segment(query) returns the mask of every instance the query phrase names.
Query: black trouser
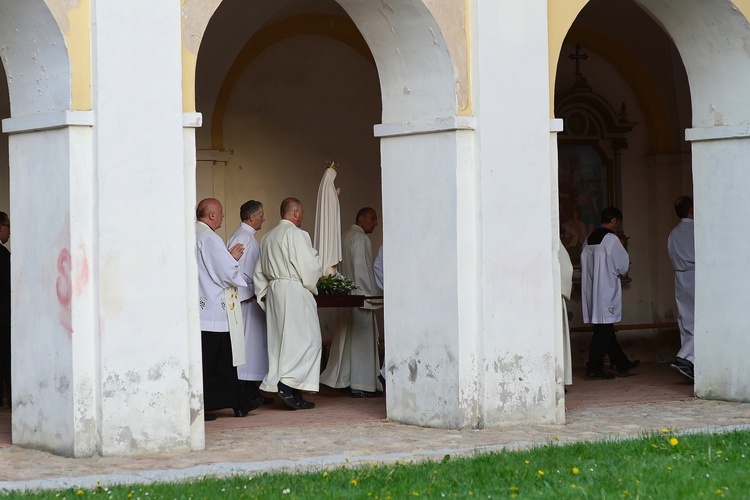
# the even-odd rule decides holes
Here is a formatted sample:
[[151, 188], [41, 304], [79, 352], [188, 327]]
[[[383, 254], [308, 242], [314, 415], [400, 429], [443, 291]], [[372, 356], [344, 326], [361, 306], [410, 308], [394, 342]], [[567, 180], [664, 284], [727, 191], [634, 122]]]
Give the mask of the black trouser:
[[[11, 341], [10, 326], [6, 327], [0, 327], [0, 408], [3, 404], [3, 396], [7, 396], [8, 400], [8, 406], [12, 406], [10, 393], [11, 389]], [[6, 384], [8, 390], [6, 395], [1, 384]]]
[[203, 374], [204, 409], [210, 411], [226, 408], [240, 409], [241, 393], [236, 368], [233, 364], [231, 340], [229, 332], [216, 332], [202, 331], [202, 352]]
[[596, 373], [601, 372], [604, 368], [603, 358], [606, 354], [609, 358], [610, 362], [615, 364], [618, 370], [623, 370], [628, 368], [629, 360], [620, 347], [616, 337], [613, 324], [594, 324], [589, 353], [589, 360], [587, 370], [590, 373]]

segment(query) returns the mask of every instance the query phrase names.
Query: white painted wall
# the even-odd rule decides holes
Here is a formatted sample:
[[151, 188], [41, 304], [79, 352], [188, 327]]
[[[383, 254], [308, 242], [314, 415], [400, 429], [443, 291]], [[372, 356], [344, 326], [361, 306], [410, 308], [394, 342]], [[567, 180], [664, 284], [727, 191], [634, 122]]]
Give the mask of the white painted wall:
[[[560, 295], [557, 256], [559, 236], [556, 219], [556, 177], [551, 173], [546, 6], [544, 1], [519, 2], [505, 0], [496, 2], [479, 2], [475, 13], [476, 25], [472, 35], [476, 49], [477, 97], [475, 107], [478, 119], [480, 186], [480, 233], [476, 241], [480, 249], [482, 341], [481, 349], [484, 374], [484, 426], [524, 422], [555, 422], [559, 419], [556, 372], [556, 338], [562, 335], [557, 305]], [[522, 76], [515, 68], [524, 68]]]
[[[97, 272], [100, 278], [97, 294], [99, 311], [102, 455], [109, 455], [164, 450], [190, 450], [190, 423], [202, 419], [202, 413], [190, 405], [197, 387], [190, 381], [190, 340], [199, 334], [193, 317], [197, 310], [188, 306], [189, 290], [195, 286], [195, 261], [184, 248], [189, 239], [186, 204], [187, 182], [194, 179], [185, 177], [180, 46], [181, 30], [179, 2], [134, 1], [124, 3], [94, 2], [93, 72], [95, 120], [95, 156], [96, 176], [89, 192], [95, 197], [94, 227], [97, 234]], [[133, 36], [133, 26], [138, 26], [138, 36]]]
[[750, 209], [746, 186], [749, 181], [747, 167], [750, 156], [750, 136], [693, 142], [693, 153], [695, 184], [696, 280], [695, 339], [696, 395], [700, 398], [750, 402], [750, 389], [747, 383], [747, 354], [750, 350], [750, 341], [742, 312], [747, 309], [747, 299], [750, 295], [750, 283], [744, 277], [742, 272], [750, 243], [750, 225], [742, 215]]
[[[99, 389], [98, 384], [98, 337], [94, 287], [95, 273], [90, 191], [92, 167], [90, 152], [92, 134], [89, 127], [73, 127], [43, 132], [13, 135], [10, 139], [11, 169], [11, 201], [13, 209], [13, 233], [17, 243], [12, 259], [12, 267], [13, 421], [13, 442], [19, 445], [43, 449], [70, 456], [89, 456], [98, 450]], [[28, 186], [34, 186], [35, 196], [29, 191]]]

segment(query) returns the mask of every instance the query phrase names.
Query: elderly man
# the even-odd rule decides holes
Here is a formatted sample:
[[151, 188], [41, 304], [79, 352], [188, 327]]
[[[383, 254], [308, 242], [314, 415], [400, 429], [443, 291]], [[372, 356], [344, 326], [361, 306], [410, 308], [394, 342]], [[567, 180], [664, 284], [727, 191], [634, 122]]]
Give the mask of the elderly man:
[[679, 224], [672, 230], [668, 238], [668, 251], [671, 262], [675, 270], [675, 295], [678, 313], [678, 323], [681, 339], [681, 347], [671, 367], [686, 378], [694, 381], [694, 318], [695, 296], [695, 259], [694, 236], [694, 212], [692, 198], [685, 196], [680, 196], [675, 202], [675, 211], [680, 220]]
[[[204, 409], [209, 411], [232, 407], [235, 417], [245, 417], [250, 410], [258, 407], [243, 407], [237, 373], [233, 360], [233, 347], [229, 329], [237, 327], [242, 328], [240, 311], [234, 287], [245, 286], [245, 282], [242, 278], [238, 261], [244, 252], [243, 244], [235, 244], [228, 251], [222, 240], [214, 231], [221, 227], [224, 215], [221, 203], [214, 198], [201, 200], [196, 211], [196, 254], [198, 267], [200, 316], [202, 343]], [[204, 417], [206, 421], [215, 420], [217, 415], [207, 412]]]
[[318, 254], [313, 247], [308, 233], [300, 229], [303, 218], [303, 204], [295, 198], [285, 198], [280, 207], [281, 222], [263, 237], [253, 279], [257, 299], [267, 316], [268, 356], [269, 368], [259, 389], [275, 394], [287, 408], [293, 410], [314, 408], [314, 403], [304, 399], [300, 391], [317, 392], [319, 388], [321, 349], [321, 335], [316, 302], [314, 296], [317, 292], [317, 282], [322, 274], [322, 265]]
[[[339, 331], [335, 333], [332, 341], [331, 354], [325, 370], [321, 375], [321, 383], [334, 388], [343, 388], [350, 387], [352, 398], [364, 398], [382, 396], [383, 388], [379, 379], [380, 365], [378, 346], [379, 334], [374, 310], [383, 306], [379, 303], [372, 303], [368, 300], [363, 307], [355, 309], [346, 309], [342, 311]], [[359, 289], [358, 292], [368, 296], [377, 296], [382, 294], [382, 290], [377, 286], [373, 270], [372, 247], [369, 236], [377, 225], [377, 215], [374, 209], [365, 206], [357, 213], [355, 224], [350, 227], [342, 238], [342, 259], [341, 270], [343, 274], [353, 280]]]
[[260, 247], [256, 237], [256, 232], [260, 230], [265, 219], [263, 205], [260, 201], [249, 200], [240, 207], [241, 224], [227, 242], [227, 249], [239, 243], [243, 245], [245, 250], [239, 261], [242, 276], [245, 282], [245, 286], [238, 287], [238, 292], [244, 324], [245, 352], [245, 363], [237, 367], [238, 376], [246, 402], [256, 400], [262, 397], [258, 391], [257, 385], [262, 381], [268, 370], [268, 362], [265, 314], [257, 302], [254, 289], [253, 275], [258, 258]]

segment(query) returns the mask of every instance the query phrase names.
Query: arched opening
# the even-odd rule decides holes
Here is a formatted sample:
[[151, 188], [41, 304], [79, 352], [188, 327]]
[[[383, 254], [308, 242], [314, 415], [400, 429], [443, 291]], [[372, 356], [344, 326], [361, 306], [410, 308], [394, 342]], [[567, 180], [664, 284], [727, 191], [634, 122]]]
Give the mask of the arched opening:
[[[680, 131], [688, 127], [691, 114], [688, 83], [679, 53], [666, 32], [635, 2], [626, 1], [614, 4], [591, 0], [581, 11], [568, 31], [558, 58], [555, 89], [555, 116], [565, 118], [565, 130], [558, 135], [560, 218], [564, 241], [573, 262], [577, 266], [583, 240], [599, 223], [599, 215], [605, 206], [617, 206], [625, 214], [621, 229], [633, 263], [627, 280], [623, 281], [623, 317], [620, 326], [674, 323], [676, 319], [672, 270], [666, 251], [666, 238], [676, 222], [672, 204], [677, 195], [692, 193], [689, 147]], [[679, 348], [679, 336], [675, 328], [644, 327], [644, 329], [618, 332], [618, 340], [629, 357], [647, 363], [670, 363]], [[582, 324], [579, 280], [575, 278], [574, 295], [569, 307], [573, 366], [584, 369], [587, 361], [591, 331]], [[674, 383], [682, 383], [676, 375]]]
[[[410, 135], [455, 130], [456, 96], [453, 65], [434, 19], [422, 2], [392, 2], [386, 10], [372, 3], [323, 1], [312, 4], [281, 2], [254, 4], [225, 0], [216, 9], [202, 36], [196, 66], [196, 110], [204, 114], [203, 128], [197, 130], [197, 199], [212, 195], [222, 200], [229, 215], [224, 225], [225, 237], [239, 224], [235, 214], [239, 205], [251, 197], [264, 201], [268, 220], [261, 235], [276, 224], [278, 203], [286, 196], [297, 196], [307, 205], [307, 215], [302, 227], [312, 233], [314, 218], [312, 209], [326, 160], [333, 159], [341, 164], [335, 184], [341, 189], [342, 230], [350, 226], [359, 207], [373, 206], [379, 213], [385, 239], [393, 256], [413, 253], [411, 221], [403, 213], [427, 217], [415, 209], [433, 201], [434, 194], [425, 189], [424, 179], [434, 175], [445, 162], [450, 176], [449, 160], [414, 162], [406, 153]], [[401, 330], [409, 330], [411, 320], [394, 311], [394, 337]], [[397, 156], [381, 154], [388, 151], [379, 137], [393, 137]], [[394, 309], [408, 306], [397, 297], [398, 290], [392, 294]], [[375, 252], [382, 241], [378, 229], [371, 237]], [[434, 145], [419, 144], [418, 151], [430, 149], [432, 156], [440, 152]], [[419, 271], [411, 263], [404, 277]], [[323, 337], [329, 334], [323, 313]], [[458, 101], [466, 103], [466, 90]]]
[[[196, 108], [204, 113], [204, 126], [196, 131], [197, 157], [197, 200], [216, 196], [224, 205], [226, 218], [218, 233], [226, 240], [240, 225], [239, 207], [252, 198], [263, 202], [267, 221], [255, 237], [259, 240], [279, 222], [279, 203], [288, 196], [298, 197], [305, 204], [305, 216], [301, 227], [313, 237], [316, 217], [315, 209], [318, 188], [329, 159], [339, 163], [335, 184], [339, 189], [342, 231], [351, 226], [360, 207], [371, 206], [381, 213], [380, 159], [379, 144], [373, 133], [373, 126], [379, 122], [382, 110], [377, 69], [365, 41], [345, 11], [333, 1], [304, 6], [298, 3], [261, 8], [256, 4], [225, 0], [214, 13], [203, 37], [196, 67]], [[324, 345], [329, 346], [337, 327], [338, 309], [318, 308]], [[370, 236], [375, 252], [382, 241], [382, 232], [378, 229]], [[321, 395], [342, 395], [321, 385]], [[384, 402], [381, 398], [377, 418], [384, 417]], [[258, 411], [263, 413], [282, 407], [275, 405]], [[226, 32], [236, 33], [234, 39], [227, 39]], [[326, 405], [318, 404], [318, 411], [326, 411]]]
[[[557, 60], [557, 76], [554, 93], [559, 97], [576, 85], [578, 63], [593, 93], [600, 95], [617, 110], [624, 103], [625, 120], [636, 123], [627, 137], [627, 147], [617, 153], [610, 148], [608, 160], [620, 153], [621, 172], [612, 174], [621, 196], [608, 199], [622, 208], [631, 261], [631, 282], [623, 290], [623, 323], [644, 325], [646, 329], [620, 333], [620, 342], [633, 357], [652, 362], [671, 362], [679, 348], [679, 336], [674, 328], [669, 334], [647, 325], [669, 323], [676, 319], [673, 273], [666, 251], [667, 234], [678, 221], [671, 206], [679, 194], [694, 195], [696, 202], [696, 357], [697, 361], [695, 391], [699, 397], [747, 398], [738, 373], [724, 378], [712, 367], [717, 364], [724, 369], [736, 353], [736, 347], [726, 350], [710, 339], [719, 332], [728, 341], [740, 327], [719, 312], [744, 293], [744, 284], [730, 276], [729, 268], [739, 264], [731, 250], [740, 251], [735, 240], [728, 247], [716, 242], [728, 240], [721, 232], [730, 230], [720, 216], [740, 209], [744, 197], [730, 189], [745, 182], [736, 160], [747, 148], [745, 124], [750, 116], [750, 106], [741, 89], [748, 81], [748, 62], [742, 46], [747, 37], [747, 20], [731, 2], [624, 1], [615, 3], [590, 0], [580, 12], [567, 33]], [[581, 333], [573, 339], [574, 364], [585, 365], [589, 334]], [[727, 165], [723, 176], [717, 177], [716, 166]], [[565, 223], [566, 213], [561, 207], [560, 222]], [[570, 309], [580, 313], [577, 301]]]

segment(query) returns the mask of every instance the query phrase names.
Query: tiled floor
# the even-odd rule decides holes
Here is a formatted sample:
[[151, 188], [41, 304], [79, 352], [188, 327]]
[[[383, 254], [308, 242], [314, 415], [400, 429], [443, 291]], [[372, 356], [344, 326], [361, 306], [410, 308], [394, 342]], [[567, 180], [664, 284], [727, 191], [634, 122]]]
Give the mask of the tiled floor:
[[138, 483], [176, 480], [220, 474], [250, 474], [272, 470], [298, 470], [336, 466], [350, 466], [363, 463], [439, 459], [446, 453], [457, 455], [530, 446], [554, 441], [567, 442], [635, 436], [667, 427], [676, 431], [715, 430], [731, 428], [750, 428], [750, 404], [700, 400], [693, 397], [693, 386], [665, 365], [644, 365], [635, 376], [604, 381], [585, 381], [578, 373], [566, 396], [566, 425], [517, 424], [499, 428], [453, 430], [425, 428], [398, 424], [385, 419], [385, 399], [353, 399], [335, 390], [326, 389], [308, 398], [317, 403], [316, 409], [294, 412], [283, 409], [278, 403], [262, 407], [244, 418], [234, 418], [229, 411], [222, 412], [216, 421], [206, 423], [206, 446], [204, 450], [121, 457], [66, 458], [10, 445], [10, 410], [0, 409], [0, 490], [47, 487], [88, 486], [104, 483]]
[[[244, 418], [234, 418], [229, 410], [217, 412], [219, 416], [217, 420], [206, 424], [207, 435], [233, 429], [258, 429], [283, 428], [289, 426], [343, 425], [386, 420], [385, 398], [355, 399], [347, 397], [340, 391], [321, 386], [321, 393], [307, 397], [317, 403], [315, 410], [291, 412], [285, 409], [277, 402], [262, 407]], [[643, 365], [634, 376], [606, 381], [584, 381], [582, 372], [574, 373], [574, 384], [568, 388], [566, 396], [566, 410], [595, 407], [688, 400], [693, 398], [693, 387], [691, 383], [672, 371], [668, 365]], [[5, 407], [0, 410], [0, 448], [11, 446], [10, 421], [10, 410]]]

